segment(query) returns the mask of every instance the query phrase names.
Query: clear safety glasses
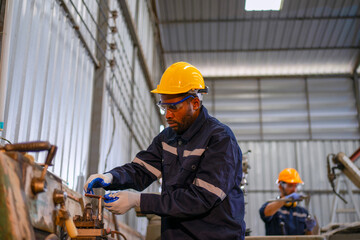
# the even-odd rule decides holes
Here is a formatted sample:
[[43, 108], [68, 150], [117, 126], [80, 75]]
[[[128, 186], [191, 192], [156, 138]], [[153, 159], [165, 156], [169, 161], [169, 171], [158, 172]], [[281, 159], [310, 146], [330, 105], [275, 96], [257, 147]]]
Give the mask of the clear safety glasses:
[[184, 101], [185, 101], [190, 98], [194, 98], [194, 96], [190, 95], [188, 95], [188, 96], [177, 102], [171, 103], [162, 103], [160, 100], [157, 104], [158, 107], [164, 111], [165, 111], [169, 110], [173, 112], [179, 110], [182, 106]]
[[297, 183], [292, 183], [280, 182], [280, 185], [285, 189], [297, 189], [295, 190], [300, 191], [302, 187], [303, 184]]

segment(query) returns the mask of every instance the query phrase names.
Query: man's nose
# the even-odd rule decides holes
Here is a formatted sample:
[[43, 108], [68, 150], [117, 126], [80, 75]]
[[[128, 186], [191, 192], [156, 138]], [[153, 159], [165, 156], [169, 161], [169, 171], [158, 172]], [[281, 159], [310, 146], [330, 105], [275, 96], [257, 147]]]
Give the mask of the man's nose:
[[166, 119], [173, 118], [174, 115], [173, 112], [172, 112], [167, 109], [165, 110], [166, 114], [165, 115]]

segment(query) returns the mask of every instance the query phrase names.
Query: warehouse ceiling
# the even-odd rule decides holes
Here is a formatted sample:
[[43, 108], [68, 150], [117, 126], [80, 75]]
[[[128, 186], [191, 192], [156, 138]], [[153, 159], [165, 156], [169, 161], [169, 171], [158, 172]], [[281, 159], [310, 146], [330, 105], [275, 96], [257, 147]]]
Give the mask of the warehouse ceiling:
[[360, 0], [284, 0], [281, 11], [244, 11], [245, 0], [155, 0], [151, 2], [156, 10], [156, 14], [165, 64], [166, 67], [177, 61], [187, 61], [198, 67], [206, 78], [217, 78], [257, 76], [293, 76], [353, 74], [359, 64], [360, 54]]

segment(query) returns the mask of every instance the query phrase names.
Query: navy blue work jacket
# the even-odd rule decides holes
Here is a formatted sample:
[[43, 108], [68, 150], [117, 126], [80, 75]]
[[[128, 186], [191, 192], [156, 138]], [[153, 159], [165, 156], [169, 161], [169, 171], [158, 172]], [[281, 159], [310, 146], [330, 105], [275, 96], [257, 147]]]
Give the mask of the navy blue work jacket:
[[109, 172], [114, 176], [113, 183], [105, 189], [111, 190], [132, 188], [141, 192], [158, 178], [162, 177], [162, 190], [161, 194], [142, 193], [140, 207], [142, 213], [149, 213], [158, 215], [162, 217], [161, 235], [162, 239], [218, 239], [244, 239], [245, 230], [244, 213], [244, 198], [240, 186], [242, 175], [242, 154], [235, 137], [230, 128], [209, 115], [206, 109], [203, 105], [199, 116], [189, 128], [182, 135], [178, 135], [170, 128], [164, 129], [153, 141], [146, 151], [139, 152], [131, 163], [115, 168]]
[[306, 224], [305, 222], [308, 215], [308, 211], [304, 208], [299, 206], [293, 207], [286, 207], [284, 206], [279, 209], [274, 215], [266, 217], [264, 213], [265, 208], [269, 203], [265, 203], [259, 210], [261, 218], [265, 223], [266, 235], [284, 235], [282, 228], [280, 225], [281, 222], [284, 222], [285, 235], [304, 235], [306, 230]]

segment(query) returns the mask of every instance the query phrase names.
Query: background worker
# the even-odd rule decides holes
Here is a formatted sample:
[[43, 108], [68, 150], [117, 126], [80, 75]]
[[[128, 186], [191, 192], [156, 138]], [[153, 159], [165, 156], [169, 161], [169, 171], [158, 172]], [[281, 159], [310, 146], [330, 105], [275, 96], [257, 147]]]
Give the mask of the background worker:
[[158, 86], [151, 92], [160, 94], [159, 107], [165, 111], [168, 125], [153, 141], [147, 150], [140, 151], [132, 162], [116, 168], [104, 174], [91, 175], [84, 186], [85, 192], [91, 192], [93, 188], [101, 187], [107, 190], [121, 190], [130, 188], [142, 191], [158, 178], [162, 177], [162, 194], [141, 193], [126, 191], [122, 191], [105, 195], [105, 207], [114, 213], [122, 214], [135, 206], [140, 206], [141, 212], [145, 214], [156, 214], [162, 216], [161, 229], [161, 239], [244, 239], [245, 228], [244, 215], [244, 202], [243, 193], [239, 187], [242, 177], [242, 154], [235, 137], [231, 129], [208, 114], [207, 110], [202, 104], [202, 94], [207, 92], [202, 75], [196, 67], [184, 62], [179, 62], [170, 66], [164, 73]]
[[[311, 234], [312, 229], [316, 226], [316, 221], [310, 217], [306, 209], [297, 205], [297, 201], [301, 200], [302, 196], [297, 191], [299, 184], [304, 184], [295, 168], [286, 168], [280, 172], [279, 176], [276, 182], [278, 185], [280, 193], [279, 201], [267, 202], [259, 210], [261, 218], [265, 223], [266, 235], [298, 235]], [[287, 199], [290, 201], [283, 201]]]

